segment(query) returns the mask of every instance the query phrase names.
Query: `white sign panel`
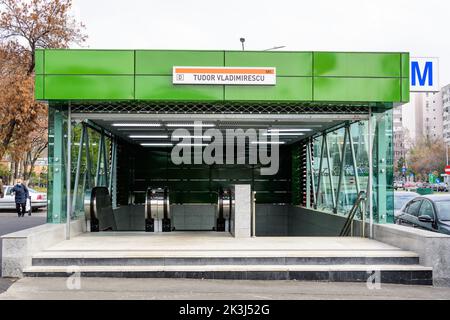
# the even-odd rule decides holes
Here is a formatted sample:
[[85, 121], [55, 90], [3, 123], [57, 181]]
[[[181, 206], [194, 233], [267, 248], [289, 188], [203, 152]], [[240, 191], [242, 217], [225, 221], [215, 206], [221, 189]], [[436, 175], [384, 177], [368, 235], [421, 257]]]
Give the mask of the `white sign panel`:
[[199, 67], [177, 66], [173, 66], [173, 84], [188, 84], [211, 85], [276, 85], [276, 68], [270, 67]]
[[411, 57], [410, 60], [410, 72], [411, 76], [410, 83], [410, 92], [436, 92], [440, 91], [439, 80], [439, 58], [415, 58]]

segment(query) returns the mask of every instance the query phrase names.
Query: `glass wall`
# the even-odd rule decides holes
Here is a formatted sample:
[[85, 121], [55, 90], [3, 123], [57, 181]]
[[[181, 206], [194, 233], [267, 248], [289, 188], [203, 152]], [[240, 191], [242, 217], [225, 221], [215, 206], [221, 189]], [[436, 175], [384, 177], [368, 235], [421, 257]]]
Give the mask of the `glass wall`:
[[[313, 151], [312, 159], [308, 159], [308, 163], [312, 163], [315, 191], [316, 203], [309, 206], [319, 210], [346, 216], [354, 204], [360, 191], [368, 193], [369, 171], [369, 157], [368, 142], [370, 137], [372, 144], [372, 170], [373, 176], [372, 187], [373, 213], [374, 221], [380, 223], [393, 222], [393, 140], [392, 111], [374, 114], [371, 119], [371, 133], [368, 132], [368, 121], [363, 121], [344, 124], [336, 129], [314, 137], [311, 142]], [[367, 219], [370, 213], [366, 210]]]
[[[368, 191], [369, 171], [369, 138], [372, 143], [372, 167], [373, 179], [372, 184], [373, 216], [375, 222], [393, 222], [393, 140], [392, 111], [374, 114], [371, 119], [371, 133], [368, 132], [368, 121], [346, 123], [332, 131], [326, 132], [311, 139], [311, 155], [308, 154], [307, 164], [311, 164], [311, 183], [307, 189], [308, 204], [310, 208], [345, 216], [353, 205], [360, 191]], [[116, 145], [112, 136], [88, 122], [72, 122], [71, 169], [71, 216], [76, 218], [84, 215], [84, 197], [95, 186], [106, 186], [111, 190], [115, 189], [115, 164]], [[66, 221], [67, 203], [66, 172], [67, 156], [67, 106], [49, 105], [49, 150], [48, 223], [62, 223]], [[113, 196], [113, 207], [115, 202], [114, 196], [115, 192], [110, 192]]]
[[[111, 175], [112, 167], [113, 145], [111, 136], [100, 128], [96, 128], [87, 122], [72, 122], [71, 138], [71, 218], [75, 219], [84, 216], [84, 198], [94, 186], [104, 186], [113, 189], [115, 179]], [[47, 222], [52, 223], [62, 223], [66, 222], [67, 204], [67, 183], [66, 179], [67, 161], [67, 128], [68, 110], [67, 106], [49, 105], [49, 164], [48, 187], [48, 209]]]

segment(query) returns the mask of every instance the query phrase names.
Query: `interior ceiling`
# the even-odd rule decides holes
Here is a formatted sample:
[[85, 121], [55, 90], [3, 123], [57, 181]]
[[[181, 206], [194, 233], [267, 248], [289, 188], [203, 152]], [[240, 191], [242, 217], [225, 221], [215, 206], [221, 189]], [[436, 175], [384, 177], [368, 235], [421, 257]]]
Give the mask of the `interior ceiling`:
[[[108, 115], [104, 114], [98, 117], [94, 117], [90, 115], [84, 118], [80, 116], [73, 115], [80, 120], [89, 120], [99, 126], [129, 142], [134, 144], [149, 143], [176, 143], [180, 140], [172, 141], [171, 138], [173, 131], [179, 128], [187, 129], [193, 136], [195, 128], [184, 125], [194, 123], [194, 121], [200, 121], [204, 124], [214, 125], [212, 128], [220, 130], [225, 139], [226, 135], [224, 130], [231, 129], [243, 129], [244, 131], [248, 129], [264, 130], [273, 129], [311, 129], [298, 135], [280, 135], [278, 139], [286, 144], [291, 144], [343, 123], [345, 121], [356, 121], [355, 117], [351, 115], [349, 119], [341, 116], [337, 119], [331, 115], [328, 117], [317, 117], [311, 116], [295, 119], [295, 116], [285, 117], [285, 115], [265, 117], [261, 115], [253, 115], [249, 118], [239, 119], [239, 114], [231, 119], [223, 116], [220, 120], [220, 115], [215, 115], [214, 119], [206, 117], [196, 117], [193, 115], [185, 116], [181, 118], [166, 117], [159, 115], [158, 118], [148, 115], [116, 115], [112, 114]], [[112, 125], [117, 123], [126, 124], [159, 124], [159, 127], [148, 127], [130, 126], [119, 127]], [[168, 136], [168, 138], [131, 138], [132, 135], [155, 135]], [[203, 127], [201, 133], [202, 134], [210, 127]], [[209, 143], [206, 139], [203, 143]], [[171, 127], [166, 125], [171, 123]], [[194, 134], [198, 135], [198, 131]]]

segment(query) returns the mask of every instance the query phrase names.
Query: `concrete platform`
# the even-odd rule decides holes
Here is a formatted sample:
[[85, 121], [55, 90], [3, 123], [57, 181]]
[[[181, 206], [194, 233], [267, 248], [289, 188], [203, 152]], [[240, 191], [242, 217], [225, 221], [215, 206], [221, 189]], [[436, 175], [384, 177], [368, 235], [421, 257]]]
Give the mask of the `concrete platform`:
[[432, 284], [432, 268], [420, 266], [417, 254], [379, 242], [363, 238], [321, 237], [264, 237], [237, 239], [226, 233], [204, 232], [178, 232], [157, 234], [156, 233], [85, 233], [50, 247], [32, 256], [32, 266], [24, 269], [24, 275], [30, 277], [68, 276], [77, 271], [82, 277], [177, 278], [227, 279], [264, 280], [300, 280], [365, 282], [373, 271], [379, 272], [381, 282], [388, 283], [417, 284], [428, 285]]
[[159, 233], [129, 232], [105, 232], [101, 233], [84, 233], [69, 240], [63, 241], [45, 250], [45, 252], [89, 252], [93, 251], [112, 252], [137, 252], [141, 251], [150, 252], [154, 251], [165, 252], [175, 251], [194, 252], [222, 251], [227, 252], [250, 251], [277, 252], [281, 251], [288, 252], [298, 251], [307, 252], [353, 252], [357, 251], [369, 254], [376, 252], [406, 252], [398, 248], [384, 243], [365, 238], [349, 237], [274, 237], [234, 238], [229, 233], [209, 232], [181, 232]]

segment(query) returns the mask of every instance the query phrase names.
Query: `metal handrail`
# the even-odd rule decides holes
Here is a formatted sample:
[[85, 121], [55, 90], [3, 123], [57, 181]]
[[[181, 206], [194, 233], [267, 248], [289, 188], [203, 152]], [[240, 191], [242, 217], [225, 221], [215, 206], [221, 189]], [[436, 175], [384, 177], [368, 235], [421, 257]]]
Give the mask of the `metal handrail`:
[[365, 213], [363, 208], [366, 206], [361, 206], [361, 203], [366, 200], [366, 192], [364, 191], [360, 191], [356, 200], [350, 211], [346, 221], [340, 233], [340, 236], [348, 236], [351, 230], [351, 229], [355, 215], [358, 209], [359, 209], [361, 213], [362, 222], [362, 230], [361, 234], [363, 238], [365, 234]]
[[[112, 209], [112, 203], [108, 188], [101, 186], [96, 186], [91, 190], [87, 190], [85, 194], [84, 204], [85, 218], [87, 222], [88, 227], [88, 231], [93, 232], [105, 231], [110, 230], [116, 230], [116, 225], [115, 218]], [[100, 199], [97, 198], [100, 196]]]

